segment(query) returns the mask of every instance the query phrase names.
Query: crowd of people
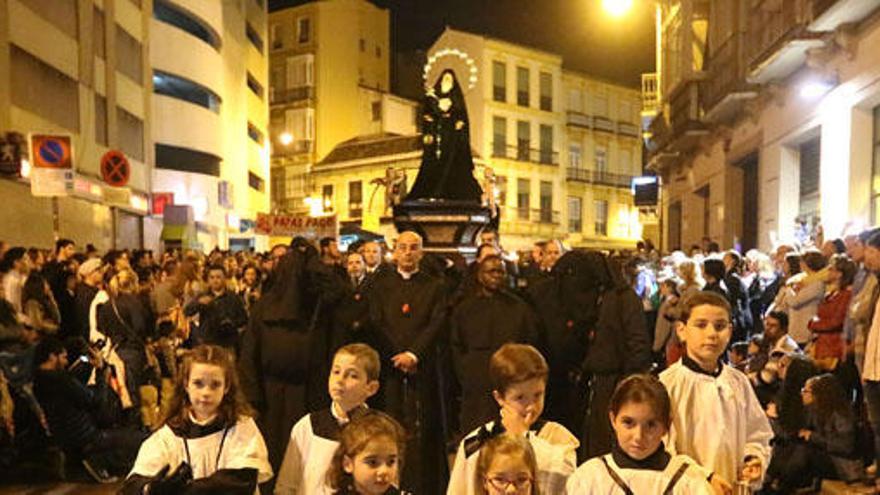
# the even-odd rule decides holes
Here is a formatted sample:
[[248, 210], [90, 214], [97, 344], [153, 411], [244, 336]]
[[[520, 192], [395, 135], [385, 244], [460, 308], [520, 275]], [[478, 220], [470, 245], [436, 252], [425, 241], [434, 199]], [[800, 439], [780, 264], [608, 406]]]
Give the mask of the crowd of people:
[[33, 462], [63, 477], [65, 468], [80, 466], [98, 482], [122, 482], [120, 493], [434, 494], [727, 493], [790, 493], [832, 479], [844, 480], [852, 489], [873, 493], [880, 446], [880, 315], [874, 315], [880, 292], [880, 232], [866, 231], [811, 246], [779, 245], [772, 253], [723, 251], [713, 242], [661, 256], [648, 241], [627, 254], [566, 249], [560, 240], [541, 242], [520, 256], [504, 251], [497, 232], [482, 232], [475, 260], [426, 253], [416, 232], [402, 232], [389, 248], [382, 241], [356, 241], [343, 254], [332, 237], [313, 243], [303, 237], [260, 254], [251, 252], [113, 251], [104, 254], [62, 238], [51, 251], [0, 244], [0, 466], [10, 470]]

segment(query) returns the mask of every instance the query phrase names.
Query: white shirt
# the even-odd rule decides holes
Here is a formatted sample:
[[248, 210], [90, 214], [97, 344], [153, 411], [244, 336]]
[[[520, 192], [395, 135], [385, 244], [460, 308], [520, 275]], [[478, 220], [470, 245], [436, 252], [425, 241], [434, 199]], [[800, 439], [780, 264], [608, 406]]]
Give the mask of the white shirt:
[[177, 436], [167, 424], [155, 432], [141, 445], [135, 464], [130, 474], [153, 477], [166, 465], [171, 466], [171, 473], [182, 463], [187, 461], [187, 447], [194, 480], [208, 477], [222, 469], [258, 469], [258, 484], [271, 479], [273, 473], [268, 461], [268, 453], [262, 436], [253, 419], [249, 417], [243, 417], [224, 434], [222, 430], [203, 437], [187, 439]]
[[338, 439], [339, 428], [348, 421], [338, 416], [332, 404], [331, 408], [306, 415], [297, 422], [291, 430], [289, 442], [279, 471], [274, 494], [279, 495], [331, 495], [335, 492], [326, 483], [326, 475], [339, 444]]
[[673, 420], [666, 444], [670, 453], [688, 455], [704, 467], [718, 474], [729, 483], [735, 483], [742, 469], [746, 456], [756, 456], [761, 462], [763, 472], [768, 468], [771, 453], [770, 442], [773, 437], [771, 426], [746, 376], [730, 366], [723, 365], [717, 377], [691, 370], [680, 361], [661, 373], [660, 380], [667, 388], [673, 406]]
[[[580, 466], [567, 482], [566, 491], [569, 495], [589, 494], [594, 495], [616, 495], [625, 493], [609, 474], [608, 468], [612, 469], [634, 494], [642, 495], [663, 494], [667, 487], [684, 464], [688, 464], [688, 467], [677, 481], [671, 493], [677, 495], [710, 495], [714, 493], [705, 476], [705, 471], [690, 457], [683, 455], [673, 456], [666, 468], [661, 471], [646, 469], [632, 469], [622, 468], [615, 463], [611, 453], [589, 460]], [[603, 458], [608, 465], [607, 469], [603, 462]]]
[[25, 278], [18, 270], [12, 269], [2, 277], [3, 289], [6, 300], [11, 304], [17, 313], [22, 313], [22, 307], [21, 294]]
[[[534, 451], [537, 465], [536, 485], [542, 494], [564, 494], [566, 479], [574, 472], [576, 465], [576, 452], [579, 442], [565, 427], [557, 423], [548, 421], [542, 425], [539, 431], [528, 431], [526, 435]], [[476, 495], [475, 475], [480, 453], [479, 444], [474, 446], [475, 451], [467, 456], [465, 445], [470, 444], [482, 430], [493, 431], [496, 423], [492, 421], [473, 431], [460, 442], [447, 490], [447, 495]]]
[[880, 298], [878, 298], [875, 308], [870, 328], [868, 334], [865, 350], [865, 355], [862, 376], [863, 380], [880, 381], [880, 310]]

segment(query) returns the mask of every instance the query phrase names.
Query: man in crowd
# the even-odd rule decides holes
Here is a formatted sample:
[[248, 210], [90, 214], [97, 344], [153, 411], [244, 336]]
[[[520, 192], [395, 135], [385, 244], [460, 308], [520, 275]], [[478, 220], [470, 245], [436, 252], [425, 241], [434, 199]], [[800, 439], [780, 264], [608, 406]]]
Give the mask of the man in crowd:
[[362, 246], [360, 250], [363, 256], [366, 274], [370, 276], [374, 276], [380, 274], [388, 268], [388, 264], [384, 262], [384, 252], [381, 244], [376, 241], [367, 241]]
[[195, 343], [219, 345], [234, 351], [238, 348], [240, 330], [244, 328], [248, 321], [248, 316], [242, 300], [238, 295], [228, 290], [227, 278], [225, 268], [221, 265], [213, 265], [208, 268], [208, 290], [186, 305], [183, 312], [187, 316], [199, 315], [199, 323], [195, 338]]
[[86, 261], [78, 269], [79, 281], [75, 290], [75, 302], [78, 337], [82, 337], [85, 341], [89, 341], [90, 329], [90, 309], [93, 301], [100, 290], [104, 274], [104, 266], [101, 258], [93, 258]]
[[5, 252], [0, 264], [6, 271], [2, 280], [4, 298], [11, 303], [17, 314], [23, 312], [22, 305], [21, 294], [24, 283], [30, 271], [30, 266], [29, 259], [26, 254], [26, 249], [22, 247], [13, 247]]
[[408, 462], [403, 467], [402, 483], [415, 493], [428, 495], [444, 492], [446, 466], [443, 431], [440, 412], [441, 406], [439, 390], [436, 353], [446, 321], [446, 300], [443, 282], [419, 270], [423, 254], [421, 236], [407, 230], [398, 236], [394, 254], [397, 270], [376, 280], [370, 298], [370, 318], [380, 345], [379, 351], [386, 366], [382, 366], [383, 384], [381, 394], [387, 412], [401, 421], [410, 434]]
[[98, 415], [104, 406], [101, 399], [106, 392], [107, 383], [104, 374], [106, 370], [98, 353], [91, 353], [90, 361], [99, 373], [95, 389], [90, 389], [77, 380], [69, 370], [67, 351], [59, 340], [53, 337], [45, 337], [37, 344], [34, 354], [34, 392], [45, 413], [49, 428], [53, 436], [68, 454], [82, 455], [84, 468], [99, 482], [108, 483], [116, 481], [112, 474], [125, 474], [132, 464], [140, 446], [146, 435], [136, 430], [126, 429], [99, 429]]
[[68, 290], [67, 279], [71, 274], [68, 268], [68, 263], [76, 252], [76, 245], [73, 240], [61, 238], [55, 242], [55, 259], [44, 266], [42, 272], [49, 284], [56, 301], [61, 318], [59, 332], [61, 339], [77, 334], [77, 324], [75, 300], [73, 294]]
[[545, 246], [543, 256], [541, 262], [543, 272], [551, 272], [556, 263], [565, 251], [560, 240], [555, 239], [547, 241]]

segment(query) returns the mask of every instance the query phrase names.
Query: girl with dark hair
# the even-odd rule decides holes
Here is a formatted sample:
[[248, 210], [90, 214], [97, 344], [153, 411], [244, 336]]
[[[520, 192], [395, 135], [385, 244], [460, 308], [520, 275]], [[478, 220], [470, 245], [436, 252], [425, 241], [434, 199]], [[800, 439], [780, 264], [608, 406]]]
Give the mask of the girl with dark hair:
[[463, 93], [453, 71], [447, 68], [442, 73], [433, 87], [427, 94], [423, 102], [422, 117], [422, 130], [424, 150], [419, 173], [407, 199], [449, 199], [476, 202], [480, 202], [482, 190], [473, 176], [473, 162], [469, 134], [469, 121]]
[[22, 308], [28, 326], [42, 334], [56, 334], [60, 324], [60, 316], [59, 309], [47, 280], [37, 272], [31, 272], [28, 276], [22, 289]]
[[342, 429], [339, 440], [340, 444], [335, 454], [330, 468], [327, 473], [327, 483], [332, 489], [332, 493], [342, 495], [398, 495], [402, 493], [398, 487], [406, 447], [406, 433], [400, 424], [391, 417], [381, 412], [368, 411], [354, 419]]
[[722, 295], [726, 298], [728, 297], [728, 292], [724, 283], [725, 269], [724, 263], [721, 259], [713, 258], [708, 258], [703, 261], [703, 273], [706, 283], [702, 290], [715, 292]]
[[817, 487], [823, 478], [842, 479], [851, 484], [861, 479], [861, 462], [856, 451], [857, 440], [855, 418], [845, 391], [835, 376], [827, 373], [807, 379], [801, 390], [801, 399], [806, 411], [805, 424], [797, 433], [798, 440], [786, 455], [779, 460], [782, 466], [780, 479], [774, 487], [780, 493], [791, 493], [811, 480]]
[[185, 357], [175, 385], [173, 397], [163, 426], [149, 437], [142, 445], [134, 467], [120, 493], [125, 494], [160, 493], [164, 494], [191, 493], [215, 493], [246, 495], [257, 493], [257, 484], [271, 479], [272, 471], [268, 461], [265, 443], [252, 417], [252, 412], [241, 395], [233, 359], [225, 350], [217, 346], [203, 345], [195, 348]]

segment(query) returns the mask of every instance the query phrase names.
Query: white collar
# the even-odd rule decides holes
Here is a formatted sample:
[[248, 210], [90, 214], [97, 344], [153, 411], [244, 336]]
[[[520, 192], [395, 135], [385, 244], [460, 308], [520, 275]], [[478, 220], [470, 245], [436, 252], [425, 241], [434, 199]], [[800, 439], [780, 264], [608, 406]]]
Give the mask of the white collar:
[[[336, 420], [339, 425], [344, 425], [350, 422], [350, 418], [341, 416], [338, 410], [342, 410], [342, 408], [336, 401], [332, 401], [330, 409], [332, 415]], [[360, 407], [368, 408], [369, 406], [364, 402]]]
[[404, 280], [408, 280], [412, 278], [415, 274], [419, 273], [419, 269], [417, 267], [414, 271], [410, 272], [405, 272], [400, 269], [398, 266], [397, 271]]

